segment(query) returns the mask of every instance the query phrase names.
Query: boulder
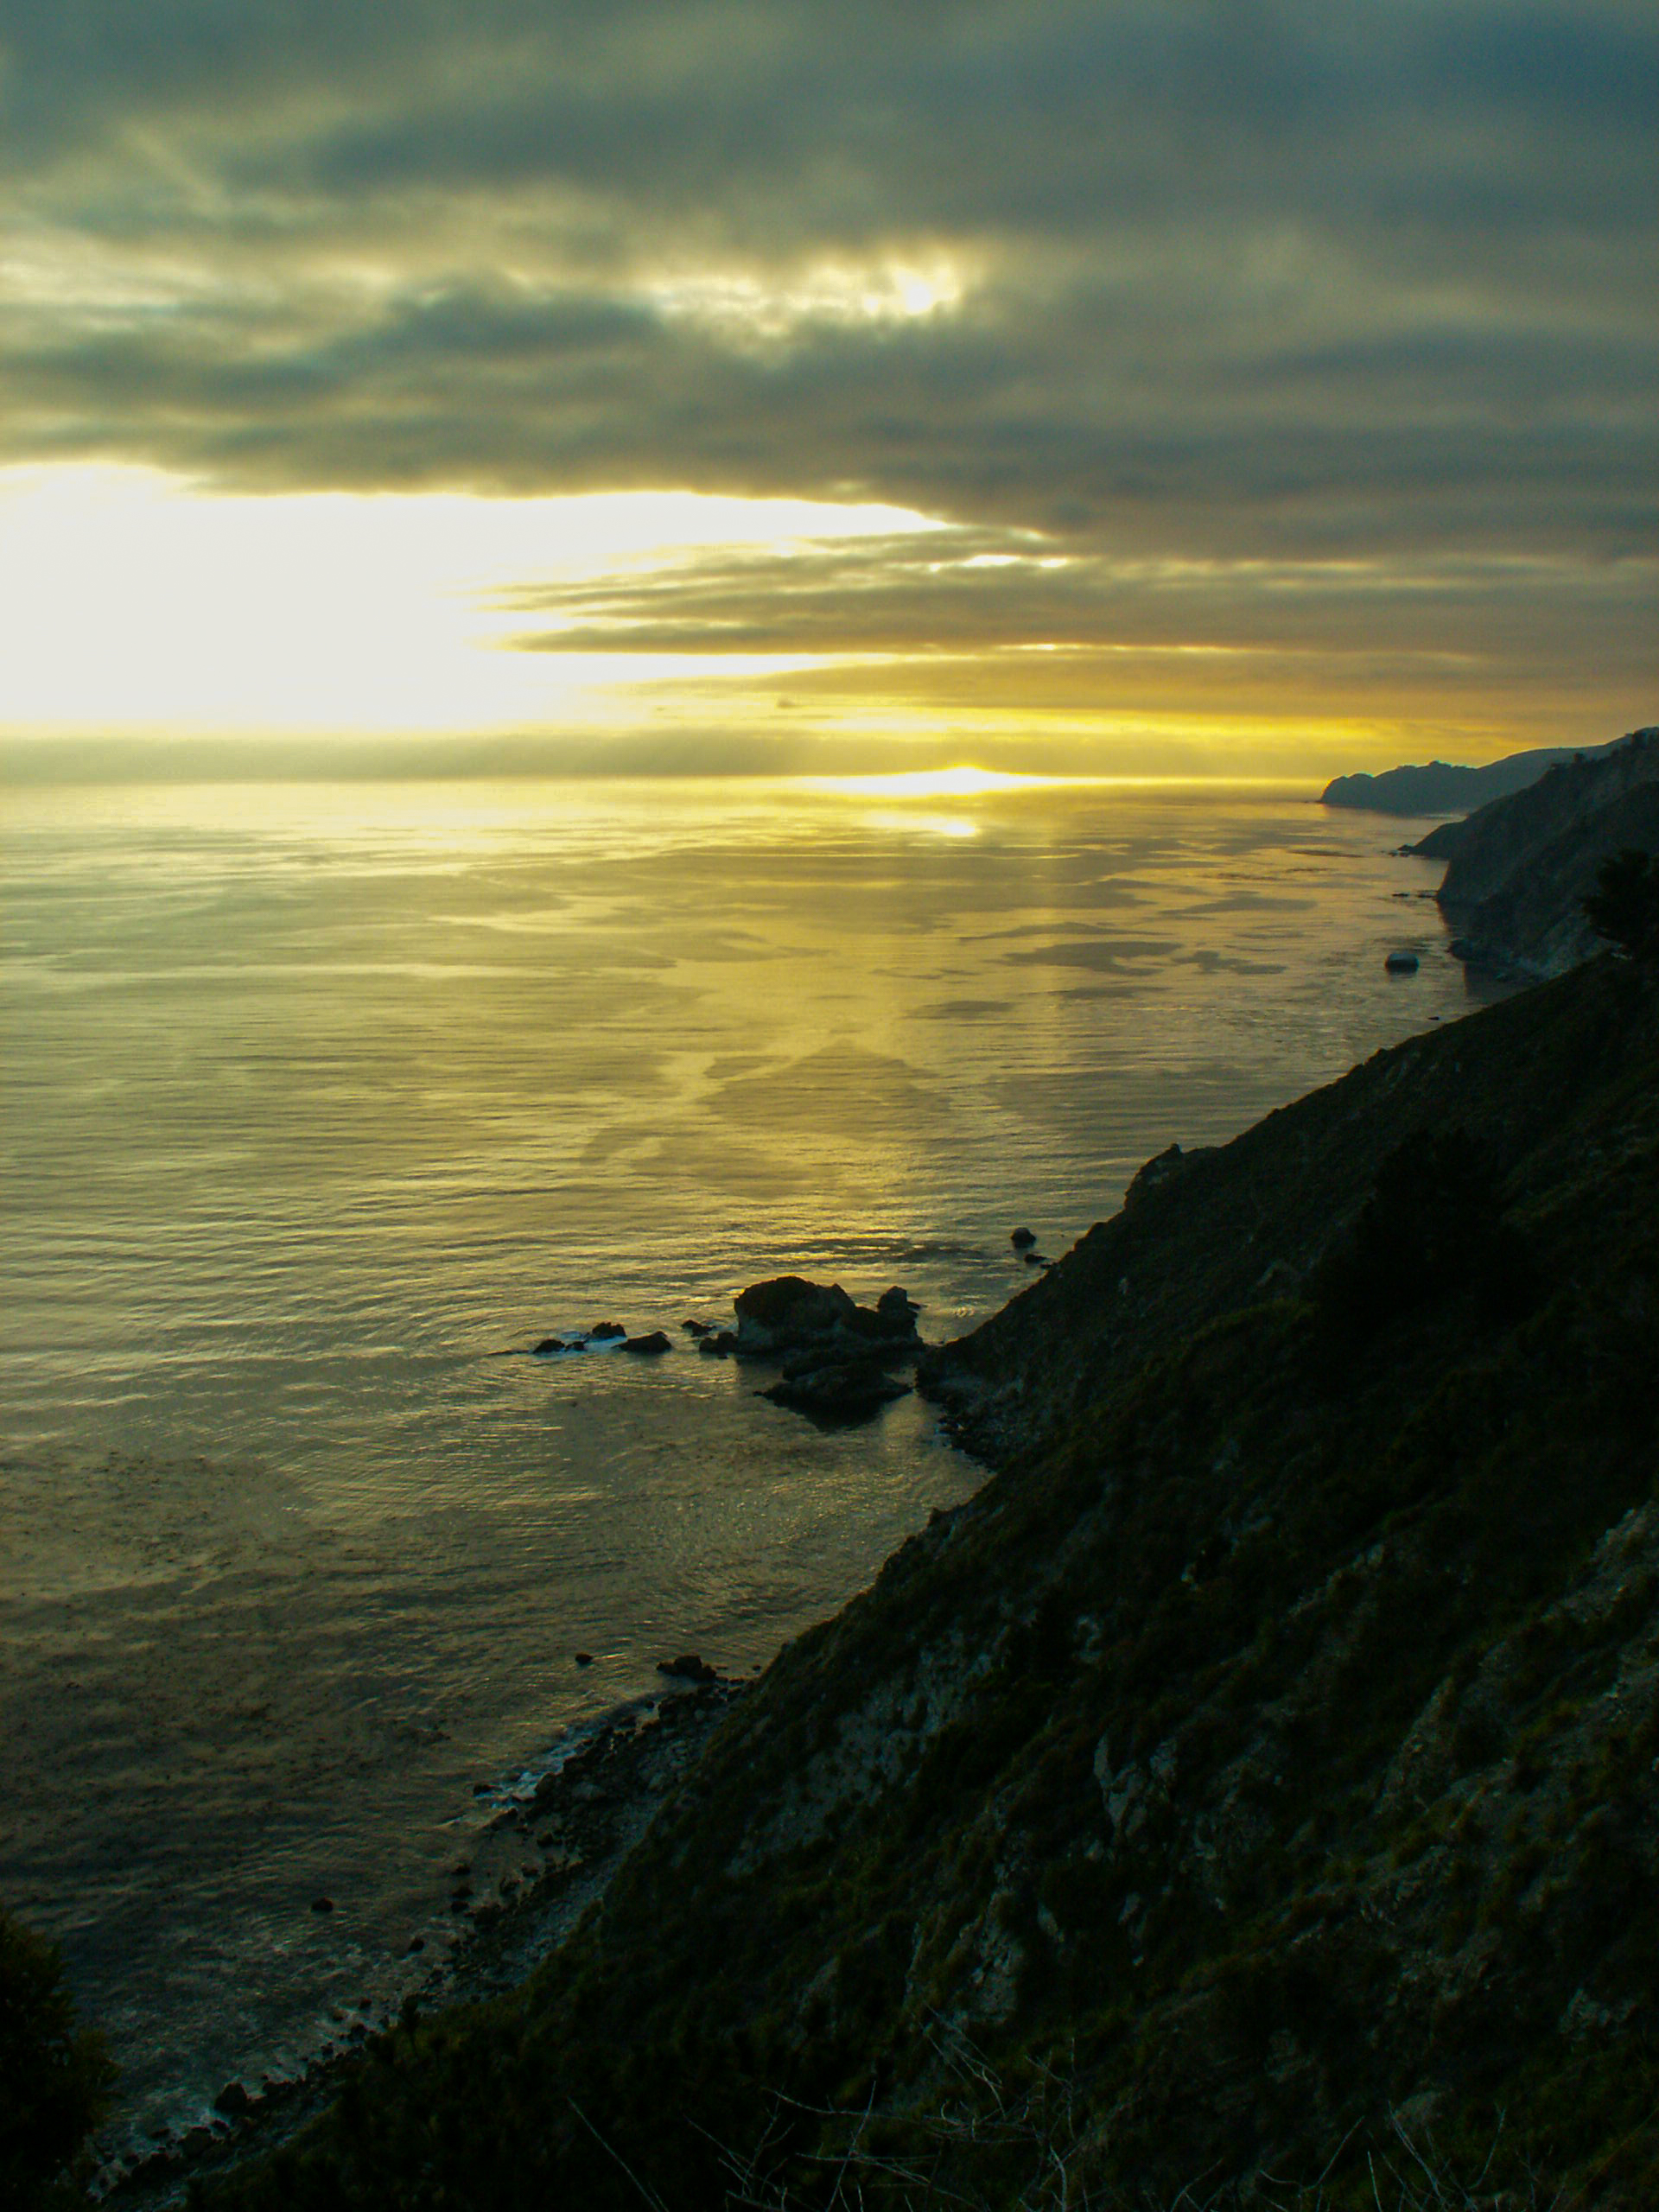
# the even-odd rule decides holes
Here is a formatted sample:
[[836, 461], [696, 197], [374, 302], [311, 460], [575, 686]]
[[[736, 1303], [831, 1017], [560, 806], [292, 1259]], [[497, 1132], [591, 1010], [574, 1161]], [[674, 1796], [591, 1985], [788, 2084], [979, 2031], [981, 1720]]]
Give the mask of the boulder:
[[718, 1670], [696, 1653], [682, 1655], [671, 1661], [664, 1660], [657, 1662], [657, 1671], [664, 1675], [702, 1684], [711, 1683], [719, 1680]]
[[909, 1393], [911, 1385], [894, 1379], [880, 1366], [868, 1361], [824, 1364], [791, 1363], [780, 1382], [760, 1393], [772, 1402], [804, 1414], [825, 1426], [849, 1426], [872, 1419], [887, 1404]]
[[730, 1356], [737, 1348], [738, 1339], [735, 1332], [729, 1330], [702, 1337], [698, 1343], [699, 1352], [705, 1356], [723, 1357]]
[[885, 1292], [874, 1308], [859, 1306], [839, 1285], [820, 1286], [792, 1275], [771, 1281], [746, 1289], [735, 1300], [738, 1325], [734, 1350], [741, 1357], [787, 1357], [811, 1351], [861, 1359], [877, 1347], [884, 1357], [917, 1345], [916, 1315], [919, 1308], [898, 1285]]
[[626, 1338], [627, 1332], [622, 1325], [613, 1321], [606, 1321], [597, 1325], [588, 1330], [587, 1333], [590, 1341], [606, 1341]]
[[531, 1348], [532, 1356], [540, 1357], [552, 1356], [566, 1352], [575, 1348], [568, 1341], [559, 1337], [550, 1336], [543, 1338]]
[[1420, 964], [1418, 956], [1410, 950], [1397, 950], [1389, 952], [1385, 960], [1385, 969], [1389, 974], [1408, 975], [1417, 973]]
[[1010, 1241], [1015, 1250], [1025, 1251], [1036, 1244], [1037, 1239], [1035, 1233], [1027, 1227], [1020, 1225], [1012, 1232]]
[[696, 1318], [686, 1318], [681, 1324], [683, 1330], [696, 1340], [709, 1337], [715, 1332], [713, 1325]]
[[734, 1303], [738, 1323], [736, 1349], [742, 1353], [765, 1353], [830, 1335], [839, 1327], [848, 1326], [857, 1310], [854, 1300], [839, 1285], [820, 1286], [797, 1276], [784, 1276], [752, 1286], [739, 1294]]
[[664, 1332], [657, 1331], [642, 1336], [626, 1338], [622, 1347], [625, 1351], [636, 1355], [654, 1356], [668, 1352], [671, 1348], [670, 1338]]

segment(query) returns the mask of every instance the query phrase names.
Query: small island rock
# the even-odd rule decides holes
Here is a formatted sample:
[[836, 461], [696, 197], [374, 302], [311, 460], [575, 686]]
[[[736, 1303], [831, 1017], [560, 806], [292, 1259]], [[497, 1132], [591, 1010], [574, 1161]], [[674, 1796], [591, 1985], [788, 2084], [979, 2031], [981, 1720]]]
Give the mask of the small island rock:
[[797, 1276], [785, 1276], [749, 1287], [734, 1300], [738, 1325], [734, 1348], [740, 1357], [785, 1357], [810, 1349], [839, 1350], [845, 1357], [866, 1357], [876, 1346], [899, 1351], [918, 1344], [915, 1320], [918, 1307], [899, 1285], [887, 1289], [874, 1308], [859, 1306], [840, 1285], [820, 1286]]
[[793, 1371], [787, 1368], [783, 1380], [760, 1393], [772, 1402], [801, 1413], [825, 1426], [845, 1427], [871, 1420], [886, 1404], [909, 1394], [911, 1386], [893, 1377], [876, 1363], [868, 1361], [808, 1366]]

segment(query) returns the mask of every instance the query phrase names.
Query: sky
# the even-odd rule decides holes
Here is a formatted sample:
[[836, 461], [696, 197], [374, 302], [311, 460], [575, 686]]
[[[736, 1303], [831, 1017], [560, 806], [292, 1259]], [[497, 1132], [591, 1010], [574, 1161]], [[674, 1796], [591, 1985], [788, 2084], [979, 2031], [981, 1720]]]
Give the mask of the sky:
[[640, 0], [0, 0], [0, 736], [61, 762], [108, 747], [338, 747], [387, 760], [834, 769], [965, 760], [1050, 772], [1305, 774], [1606, 739], [1659, 715], [1659, 22], [1650, 0], [1352, 0], [1338, 9], [1247, 0], [885, 5]]

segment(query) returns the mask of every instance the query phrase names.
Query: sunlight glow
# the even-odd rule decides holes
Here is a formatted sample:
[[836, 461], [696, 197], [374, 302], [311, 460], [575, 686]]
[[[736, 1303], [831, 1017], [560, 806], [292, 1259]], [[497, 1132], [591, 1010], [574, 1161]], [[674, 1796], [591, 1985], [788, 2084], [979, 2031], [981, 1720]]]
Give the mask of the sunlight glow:
[[848, 796], [898, 799], [911, 798], [969, 798], [1014, 789], [1100, 780], [996, 771], [965, 764], [940, 769], [859, 775], [804, 778], [799, 779], [806, 787]]
[[866, 817], [871, 826], [886, 830], [896, 830], [912, 836], [919, 835], [953, 840], [976, 839], [981, 833], [981, 825], [965, 818], [927, 813], [877, 811]]
[[958, 308], [976, 279], [959, 257], [931, 251], [914, 258], [888, 256], [867, 263], [838, 258], [822, 259], [783, 275], [739, 270], [671, 275], [647, 287], [647, 296], [658, 314], [714, 327], [729, 340], [785, 340], [798, 330], [815, 326], [865, 326], [909, 322]]
[[[730, 547], [771, 547], [934, 527], [926, 518], [887, 506], [651, 493], [496, 499], [460, 493], [209, 495], [161, 472], [129, 466], [73, 465], [0, 469], [0, 728], [13, 732], [420, 733], [613, 727], [638, 721], [640, 683], [708, 672], [702, 657], [612, 652], [551, 656], [511, 651], [524, 620], [514, 599], [526, 589]], [[724, 658], [728, 677], [785, 674], [822, 656], [764, 654]]]

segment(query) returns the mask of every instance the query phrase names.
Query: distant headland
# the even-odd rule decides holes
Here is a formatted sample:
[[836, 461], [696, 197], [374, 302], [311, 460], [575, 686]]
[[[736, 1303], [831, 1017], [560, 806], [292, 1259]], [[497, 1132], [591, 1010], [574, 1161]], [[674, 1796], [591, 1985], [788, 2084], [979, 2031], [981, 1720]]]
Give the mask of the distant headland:
[[1593, 758], [1613, 748], [1610, 744], [1591, 748], [1549, 747], [1522, 751], [1477, 768], [1434, 761], [1421, 766], [1402, 766], [1376, 774], [1357, 773], [1334, 778], [1321, 793], [1319, 804], [1351, 810], [1402, 815], [1466, 814], [1531, 785], [1553, 767], [1580, 759]]

